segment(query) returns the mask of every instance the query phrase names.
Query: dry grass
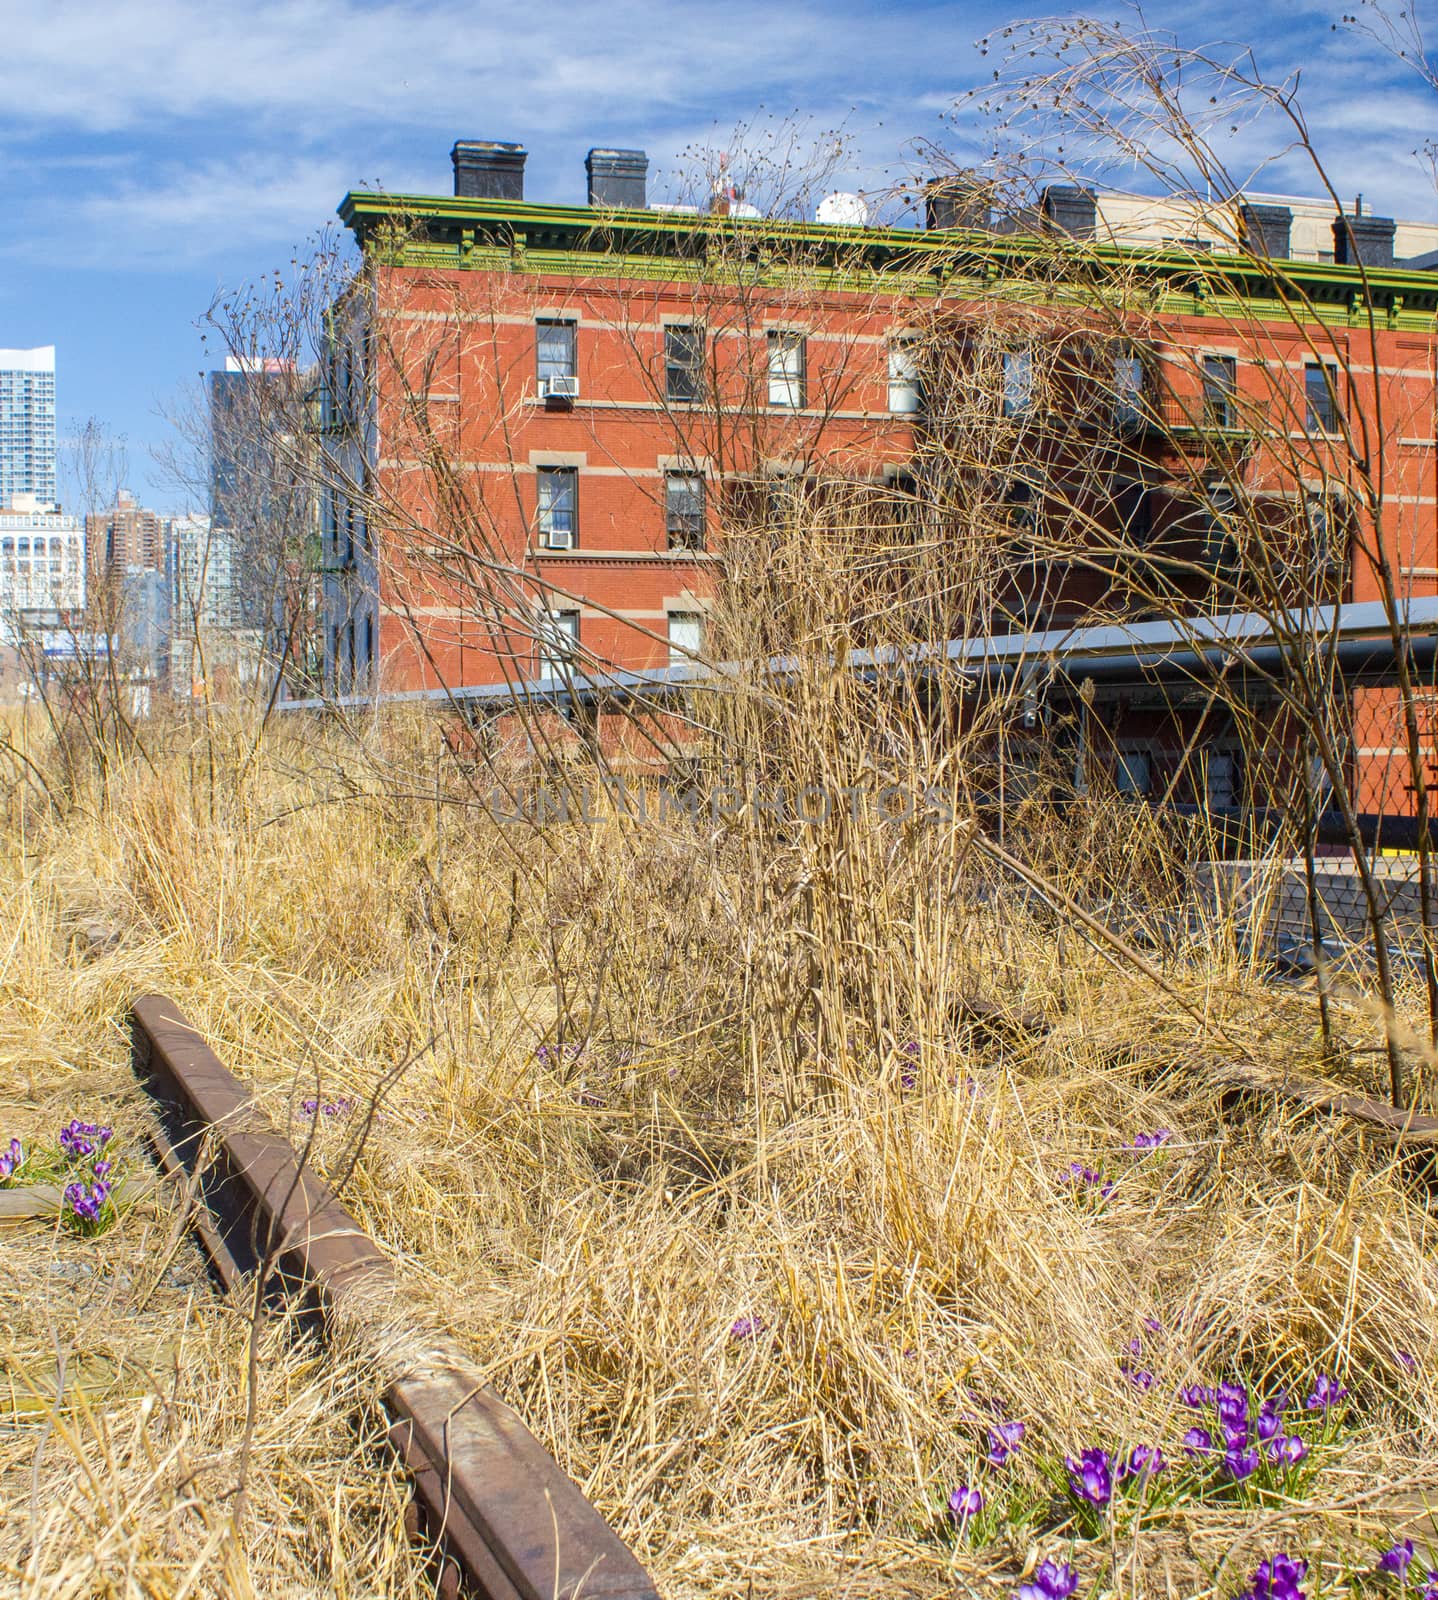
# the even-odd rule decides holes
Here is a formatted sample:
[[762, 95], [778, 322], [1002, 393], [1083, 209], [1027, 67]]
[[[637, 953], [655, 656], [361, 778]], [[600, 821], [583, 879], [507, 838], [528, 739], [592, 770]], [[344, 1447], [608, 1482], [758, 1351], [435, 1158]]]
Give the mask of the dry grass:
[[[170, 993], [300, 1137], [305, 1097], [364, 1099], [394, 1063], [417, 1056], [386, 1101], [345, 1195], [428, 1312], [446, 1321], [673, 1596], [986, 1593], [1039, 1554], [1067, 1554], [1074, 1529], [1043, 1468], [1068, 1450], [1156, 1441], [1181, 1460], [1178, 1386], [1240, 1370], [1272, 1386], [1339, 1372], [1356, 1403], [1302, 1501], [1257, 1506], [1192, 1497], [1076, 1548], [1086, 1595], [1227, 1595], [1275, 1547], [1348, 1571], [1438, 1490], [1438, 1342], [1426, 1175], [1349, 1128], [1260, 1103], [1222, 1107], [1201, 1062], [1231, 1049], [1276, 1072], [1318, 1059], [1312, 996], [1260, 988], [1217, 934], [1165, 968], [1196, 1016], [979, 866], [961, 828], [777, 830], [762, 818], [692, 829], [624, 821], [536, 830], [498, 827], [437, 762], [435, 729], [405, 720], [354, 742], [320, 729], [177, 728], [67, 809], [17, 778], [6, 809], [0, 973], [0, 1140], [44, 1136], [69, 1114], [101, 1114], [137, 1144], [144, 1110], [129, 1078], [122, 1018], [137, 991]], [[93, 1243], [36, 1223], [7, 1232], [2, 1358], [13, 1410], [0, 1420], [0, 1584], [19, 1595], [420, 1594], [429, 1580], [401, 1535], [404, 1488], [377, 1447], [373, 1380], [360, 1363], [266, 1327], [244, 1521], [232, 1523], [245, 1411], [245, 1318], [212, 1294], [162, 1192]], [[1112, 816], [1050, 847], [1054, 871], [1149, 875], [1154, 842], [1116, 839]], [[1012, 1484], [1012, 1518], [978, 1549], [954, 1548], [935, 1516], [954, 1484]], [[981, 1467], [985, 1397], [1029, 1425], [1023, 1451], [1002, 1475]], [[1054, 1177], [1073, 1160], [1121, 1177], [1106, 1205], [1079, 1205]], [[320, 1117], [316, 1161], [340, 1171], [353, 1119]], [[1135, 1336], [1157, 1381], [1140, 1390], [1122, 1370]], [[1357, 1005], [1340, 1008], [1351, 1041], [1371, 1047], [1374, 1024]], [[1175, 1138], [1142, 1162], [1123, 1147], [1158, 1125]], [[90, 921], [121, 931], [108, 951], [74, 935]]]

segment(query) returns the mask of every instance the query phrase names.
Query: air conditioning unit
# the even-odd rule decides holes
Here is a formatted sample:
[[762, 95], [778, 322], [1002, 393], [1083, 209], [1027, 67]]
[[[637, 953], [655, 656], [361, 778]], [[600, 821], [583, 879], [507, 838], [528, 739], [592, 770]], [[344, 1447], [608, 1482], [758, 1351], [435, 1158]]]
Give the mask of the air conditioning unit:
[[573, 546], [573, 537], [572, 530], [541, 530], [540, 537], [540, 547], [552, 550], [570, 550]]
[[576, 399], [579, 394], [579, 382], [577, 376], [557, 376], [539, 380], [539, 393], [541, 399]]

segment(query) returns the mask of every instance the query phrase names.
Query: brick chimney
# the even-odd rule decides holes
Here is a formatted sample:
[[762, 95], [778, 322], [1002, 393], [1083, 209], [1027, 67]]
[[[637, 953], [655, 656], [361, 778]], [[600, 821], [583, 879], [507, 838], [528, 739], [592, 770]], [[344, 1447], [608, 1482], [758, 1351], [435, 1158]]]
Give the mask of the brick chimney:
[[1379, 268], [1394, 266], [1394, 248], [1395, 220], [1391, 218], [1342, 214], [1333, 223], [1335, 262]]
[[588, 186], [588, 202], [591, 207], [644, 209], [647, 205], [647, 154], [641, 149], [593, 148], [589, 151], [585, 163]]
[[1097, 220], [1097, 206], [1095, 192], [1091, 189], [1075, 185], [1051, 185], [1044, 189], [1041, 200], [1041, 213], [1053, 229], [1081, 239], [1090, 239], [1095, 235]]
[[989, 187], [966, 173], [930, 179], [925, 185], [925, 228], [932, 229], [968, 228], [987, 229], [990, 224], [991, 197]]
[[1292, 209], [1283, 205], [1242, 202], [1238, 207], [1240, 224], [1245, 244], [1255, 256], [1273, 259], [1288, 259], [1291, 254]]
[[455, 197], [522, 201], [524, 170], [527, 153], [523, 146], [516, 143], [475, 140], [455, 142], [452, 152]]

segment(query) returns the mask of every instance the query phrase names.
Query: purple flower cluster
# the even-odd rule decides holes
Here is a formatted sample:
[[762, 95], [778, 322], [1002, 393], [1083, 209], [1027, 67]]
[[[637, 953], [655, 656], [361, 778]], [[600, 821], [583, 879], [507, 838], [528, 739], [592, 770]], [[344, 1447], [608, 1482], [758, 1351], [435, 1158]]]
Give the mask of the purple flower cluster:
[[1140, 1151], [1146, 1151], [1158, 1148], [1167, 1142], [1172, 1138], [1172, 1131], [1166, 1128], [1159, 1128], [1150, 1133], [1140, 1133], [1133, 1141], [1131, 1148]]
[[1065, 1458], [1071, 1492], [1076, 1498], [1096, 1507], [1107, 1507], [1112, 1497], [1114, 1484], [1113, 1465], [1109, 1454], [1098, 1447], [1083, 1450], [1079, 1459]]
[[746, 1315], [735, 1320], [730, 1329], [730, 1338], [735, 1341], [741, 1341], [753, 1338], [765, 1329], [766, 1325], [762, 1318], [756, 1316]]
[[0, 1182], [8, 1182], [24, 1163], [25, 1158], [23, 1148], [18, 1138], [11, 1138], [7, 1151], [0, 1152]]
[[1000, 1422], [989, 1428], [990, 1448], [985, 1458], [989, 1465], [995, 1468], [1001, 1468], [1018, 1449], [1025, 1433], [1024, 1422], [1011, 1420]]
[[584, 1047], [583, 1043], [571, 1043], [564, 1045], [540, 1045], [535, 1052], [536, 1060], [546, 1064], [559, 1063], [566, 1059], [573, 1059], [583, 1053]]
[[[1380, 1555], [1376, 1570], [1382, 1575], [1394, 1578], [1400, 1586], [1409, 1585], [1416, 1590], [1420, 1581], [1416, 1573], [1410, 1580], [1407, 1572], [1415, 1556], [1414, 1541], [1409, 1538], [1396, 1543]], [[1438, 1600], [1438, 1570], [1429, 1569], [1421, 1589], [1421, 1600]]]
[[1105, 1180], [1102, 1174], [1091, 1167], [1079, 1162], [1073, 1162], [1065, 1172], [1059, 1175], [1057, 1182], [1060, 1186], [1071, 1185], [1081, 1189], [1096, 1189], [1100, 1197], [1106, 1199], [1113, 1193], [1116, 1185], [1112, 1180]]
[[109, 1198], [112, 1186], [102, 1178], [97, 1178], [90, 1186], [80, 1182], [71, 1182], [63, 1192], [63, 1202], [79, 1223], [94, 1227], [100, 1223], [103, 1210]]
[[1348, 1396], [1348, 1391], [1340, 1386], [1334, 1378], [1327, 1374], [1321, 1372], [1315, 1380], [1314, 1390], [1307, 1396], [1306, 1405], [1310, 1411], [1327, 1411]]
[[312, 1119], [317, 1116], [329, 1119], [344, 1118], [353, 1108], [353, 1101], [348, 1097], [342, 1096], [332, 1102], [322, 1102], [315, 1098], [307, 1098], [300, 1103], [300, 1114], [307, 1119]]
[[1030, 1582], [1015, 1589], [1012, 1593], [1012, 1600], [1066, 1600], [1073, 1595], [1077, 1587], [1077, 1575], [1070, 1565], [1046, 1558], [1036, 1570]]
[[1245, 1385], [1225, 1382], [1216, 1387], [1190, 1386], [1179, 1392], [1182, 1404], [1199, 1411], [1211, 1406], [1217, 1411], [1218, 1430], [1198, 1426], [1188, 1430], [1183, 1439], [1184, 1450], [1193, 1460], [1221, 1452], [1225, 1471], [1235, 1481], [1244, 1481], [1258, 1469], [1264, 1456], [1273, 1464], [1283, 1467], [1299, 1464], [1309, 1453], [1309, 1447], [1301, 1435], [1283, 1433], [1283, 1414], [1290, 1402], [1286, 1392], [1264, 1400], [1254, 1414], [1252, 1398]]
[[1307, 1571], [1307, 1561], [1291, 1559], [1280, 1552], [1259, 1564], [1248, 1587], [1236, 1600], [1305, 1600], [1304, 1593], [1299, 1586]]
[[87, 1159], [95, 1155], [113, 1136], [112, 1128], [73, 1119], [59, 1132], [59, 1144], [62, 1152], [73, 1159]]

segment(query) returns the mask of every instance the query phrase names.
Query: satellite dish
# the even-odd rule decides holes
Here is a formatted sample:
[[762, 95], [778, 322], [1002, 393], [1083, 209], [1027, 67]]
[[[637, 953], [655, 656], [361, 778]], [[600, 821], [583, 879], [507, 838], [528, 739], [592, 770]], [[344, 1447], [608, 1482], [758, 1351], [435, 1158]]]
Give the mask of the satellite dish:
[[869, 211], [866, 201], [857, 193], [839, 191], [829, 194], [817, 206], [816, 219], [820, 224], [859, 226], [867, 226], [869, 221]]

